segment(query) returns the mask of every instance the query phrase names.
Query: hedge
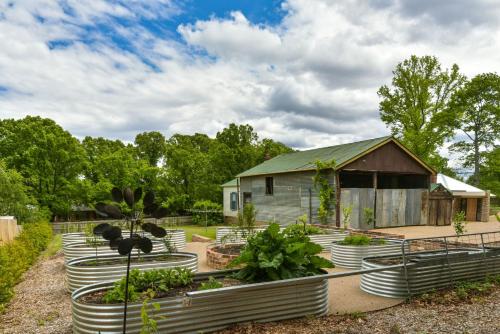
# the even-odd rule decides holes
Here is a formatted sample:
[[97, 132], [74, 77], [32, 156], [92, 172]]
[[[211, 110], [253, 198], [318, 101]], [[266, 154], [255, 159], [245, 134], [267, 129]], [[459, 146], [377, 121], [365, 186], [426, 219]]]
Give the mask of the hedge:
[[48, 222], [40, 222], [38, 223], [29, 223], [23, 224], [22, 232], [11, 242], [4, 245], [0, 246], [0, 311], [4, 309], [4, 304], [8, 302], [13, 296], [13, 288], [20, 280], [22, 275], [36, 260], [40, 254], [48, 245], [52, 237], [52, 229]]

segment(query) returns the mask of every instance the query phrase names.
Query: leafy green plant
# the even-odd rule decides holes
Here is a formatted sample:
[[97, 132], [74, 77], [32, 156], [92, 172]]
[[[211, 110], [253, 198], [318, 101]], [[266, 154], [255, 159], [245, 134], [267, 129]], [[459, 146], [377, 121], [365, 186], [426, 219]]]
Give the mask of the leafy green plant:
[[14, 240], [4, 245], [0, 246], [0, 313], [4, 307], [4, 304], [8, 302], [14, 295], [14, 287], [20, 280], [23, 274], [35, 261], [40, 254], [48, 245], [52, 238], [52, 229], [48, 222], [40, 222], [38, 223], [27, 223], [23, 224], [23, 230]]
[[387, 243], [384, 239], [376, 238], [372, 238], [365, 235], [353, 235], [351, 236], [346, 236], [343, 240], [339, 242], [339, 244], [344, 245], [360, 246], [377, 245], [383, 245]]
[[497, 221], [500, 222], [500, 212], [497, 212], [495, 215]]
[[343, 216], [342, 225], [344, 230], [349, 229], [351, 222], [351, 217], [353, 209], [353, 206], [351, 205], [347, 206], [345, 206], [342, 208], [342, 212]]
[[154, 313], [160, 311], [160, 304], [156, 302], [152, 302], [156, 292], [150, 289], [145, 292], [146, 297], [143, 302], [141, 309], [141, 315], [142, 325], [141, 329], [140, 334], [154, 334], [158, 333], [158, 329], [156, 317], [155, 317]]
[[234, 274], [234, 278], [248, 282], [257, 282], [270, 281], [315, 275], [323, 273], [321, 268], [332, 268], [333, 264], [329, 261], [317, 255], [322, 251], [321, 246], [310, 241], [308, 237], [303, 234], [291, 235], [280, 233], [280, 227], [277, 223], [272, 223], [263, 231], [257, 233], [248, 239], [246, 247], [242, 251], [240, 256], [232, 261], [231, 266], [244, 265]]
[[319, 202], [318, 215], [319, 219], [322, 224], [328, 224], [330, 218], [332, 214], [332, 207], [335, 203], [334, 193], [335, 195], [334, 188], [330, 184], [327, 173], [326, 175], [324, 170], [335, 170], [335, 161], [333, 160], [329, 162], [323, 162], [319, 160], [315, 161], [316, 168], [316, 173], [313, 179], [314, 186], [319, 190]]
[[373, 226], [375, 222], [374, 214], [374, 210], [371, 208], [366, 207], [364, 208], [363, 209], [363, 221], [365, 225], [369, 226]]
[[255, 231], [256, 221], [256, 217], [257, 211], [252, 203], [246, 203], [243, 208], [243, 209], [238, 212], [237, 223], [237, 228], [232, 230], [221, 238], [221, 244], [232, 243], [237, 243], [241, 242], [241, 238], [247, 238], [252, 235]]
[[207, 290], [221, 288], [223, 287], [223, 283], [219, 281], [217, 281], [214, 277], [210, 276], [208, 281], [206, 282], [202, 282], [199, 288], [198, 289], [199, 291], [203, 290]]
[[305, 234], [306, 236], [311, 235], [325, 234], [325, 232], [320, 228], [319, 227], [307, 224], [301, 225], [303, 224], [293, 224], [286, 227], [283, 232], [284, 233], [288, 235], [293, 236], [299, 234]]
[[453, 218], [453, 227], [457, 236], [464, 235], [462, 234], [466, 233], [465, 224], [465, 213], [464, 211], [460, 211], [456, 213]]
[[[170, 289], [189, 285], [193, 282], [193, 274], [189, 269], [181, 268], [175, 268], [171, 269], [158, 269], [146, 271], [140, 271], [136, 269], [131, 270], [129, 275], [128, 296], [128, 301], [137, 301], [143, 293], [150, 290], [156, 293], [161, 292], [166, 292]], [[102, 300], [106, 303], [117, 303], [124, 302], [126, 297], [126, 277], [123, 277], [122, 279], [114, 283], [113, 289], [108, 290], [104, 295]]]

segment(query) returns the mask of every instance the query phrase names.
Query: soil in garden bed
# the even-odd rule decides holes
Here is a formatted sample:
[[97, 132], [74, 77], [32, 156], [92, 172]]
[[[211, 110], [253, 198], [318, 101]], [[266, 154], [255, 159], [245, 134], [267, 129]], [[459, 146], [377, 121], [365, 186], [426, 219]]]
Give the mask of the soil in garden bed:
[[[134, 257], [131, 258], [131, 264], [141, 263], [156, 262], [161, 262], [172, 261], [172, 262], [185, 260], [187, 258], [180, 256], [164, 255], [162, 256], [158, 256], [154, 257], [148, 256], [141, 256], [140, 258]], [[123, 258], [113, 259], [99, 259], [99, 257], [95, 260], [88, 261], [76, 263], [75, 266], [84, 267], [93, 266], [118, 265], [123, 264], [123, 265], [127, 264], [127, 258], [125, 255]]]
[[[189, 292], [197, 291], [203, 282], [204, 281], [194, 282], [186, 286], [179, 287], [171, 289], [165, 292], [157, 292], [154, 298], [155, 299], [173, 297], [182, 297], [186, 296], [186, 293]], [[95, 292], [82, 296], [77, 301], [86, 304], [106, 304], [103, 300], [104, 296], [108, 290], [102, 290]], [[221, 280], [217, 279], [223, 284], [223, 287], [229, 287], [234, 286], [243, 285], [244, 283], [238, 280], [230, 278], [225, 278]], [[141, 295], [138, 301], [142, 301], [148, 296], [145, 294]]]
[[246, 246], [243, 244], [228, 244], [230, 245], [218, 246], [217, 246], [211, 249], [214, 250], [216, 252], [228, 255], [238, 255], [242, 252], [240, 251]]

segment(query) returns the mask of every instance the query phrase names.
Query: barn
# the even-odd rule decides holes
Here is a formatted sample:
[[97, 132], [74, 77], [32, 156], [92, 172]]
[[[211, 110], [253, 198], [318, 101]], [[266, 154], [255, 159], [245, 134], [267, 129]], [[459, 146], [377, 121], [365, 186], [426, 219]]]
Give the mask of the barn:
[[[236, 191], [238, 199], [238, 209], [248, 202], [253, 203], [257, 211], [257, 220], [263, 222], [275, 221], [285, 225], [296, 221], [299, 216], [306, 215], [311, 223], [318, 223], [319, 192], [314, 185], [313, 178], [316, 173], [316, 161], [326, 162], [335, 161], [335, 168], [328, 168], [321, 171], [334, 191], [334, 206], [328, 223], [339, 227], [343, 221], [343, 212], [351, 211], [350, 224], [352, 228], [367, 229], [378, 227], [385, 227], [415, 225], [427, 225], [429, 213], [429, 194], [431, 182], [436, 176], [435, 171], [411, 152], [402, 143], [390, 136], [379, 138], [315, 149], [283, 154], [254, 167], [238, 175], [236, 181]], [[373, 220], [366, 220], [367, 212], [372, 214]]]

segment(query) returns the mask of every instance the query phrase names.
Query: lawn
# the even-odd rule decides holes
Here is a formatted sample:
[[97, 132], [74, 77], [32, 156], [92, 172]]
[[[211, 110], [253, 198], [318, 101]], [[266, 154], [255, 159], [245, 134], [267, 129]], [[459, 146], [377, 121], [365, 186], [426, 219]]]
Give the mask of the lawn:
[[216, 235], [216, 227], [218, 226], [210, 226], [206, 228], [204, 226], [192, 225], [180, 225], [182, 226], [177, 226], [177, 228], [185, 230], [187, 242], [191, 242], [192, 240], [192, 236], [193, 234], [197, 234], [203, 236], [213, 239], [215, 239]]

